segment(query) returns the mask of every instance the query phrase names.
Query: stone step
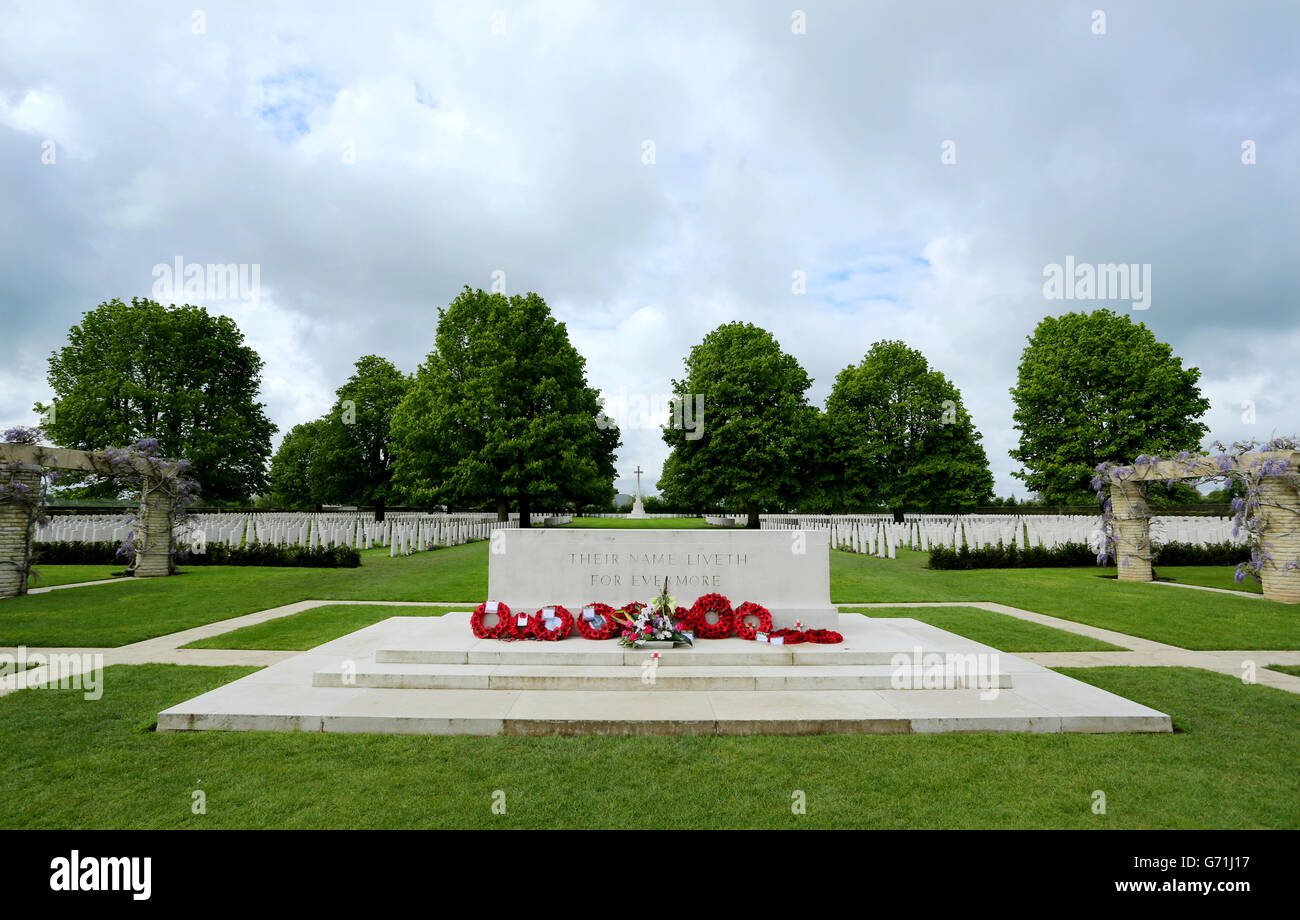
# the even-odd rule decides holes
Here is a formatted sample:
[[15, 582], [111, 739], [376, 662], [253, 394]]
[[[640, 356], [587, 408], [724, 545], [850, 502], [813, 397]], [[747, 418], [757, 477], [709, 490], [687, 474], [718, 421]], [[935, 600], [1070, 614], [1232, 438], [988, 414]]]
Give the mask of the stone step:
[[[493, 643], [497, 648], [454, 649], [380, 649], [375, 652], [375, 662], [387, 664], [491, 665], [582, 665], [605, 666], [634, 665], [638, 667], [656, 651], [660, 654], [659, 665], [697, 667], [817, 666], [826, 665], [881, 666], [890, 665], [897, 654], [912, 656], [914, 650], [850, 650], [837, 645], [801, 645], [785, 647], [735, 640], [702, 643], [694, 648], [652, 650], [624, 649], [615, 642], [565, 641], [559, 643], [521, 642], [502, 648], [503, 643]], [[709, 646], [734, 642], [735, 646], [715, 650]]]
[[341, 667], [317, 670], [312, 677], [312, 686], [320, 688], [431, 690], [656, 691], [909, 690], [953, 690], [1010, 689], [1013, 683], [1008, 673], [946, 673], [941, 669], [901, 669], [884, 665], [851, 666], [837, 665], [817, 666], [711, 667], [677, 666], [662, 669], [627, 665], [478, 665], [381, 663], [360, 665], [354, 670]]

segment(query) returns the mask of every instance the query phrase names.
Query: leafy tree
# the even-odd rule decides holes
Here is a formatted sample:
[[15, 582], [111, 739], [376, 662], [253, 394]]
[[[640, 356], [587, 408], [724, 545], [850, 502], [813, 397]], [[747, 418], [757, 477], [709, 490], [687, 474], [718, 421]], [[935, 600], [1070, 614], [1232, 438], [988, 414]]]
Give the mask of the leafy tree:
[[377, 519], [382, 520], [385, 506], [393, 500], [392, 478], [394, 458], [390, 429], [392, 416], [411, 386], [411, 379], [383, 357], [368, 355], [355, 362], [355, 371], [337, 391], [334, 407], [322, 421], [317, 449], [312, 458], [310, 478], [320, 502], [375, 506]]
[[570, 343], [564, 324], [555, 320], [544, 300], [534, 293], [510, 297], [467, 288], [445, 309], [440, 310], [435, 346], [393, 417], [393, 436], [399, 447], [395, 468], [397, 484], [416, 500], [471, 506], [494, 505], [503, 519], [511, 502], [518, 506], [522, 524], [530, 523], [532, 508], [548, 503], [573, 507], [605, 504], [613, 494], [614, 454], [621, 442], [617, 425], [603, 419], [598, 392], [586, 384], [584, 360]]
[[1083, 503], [1095, 500], [1090, 484], [1096, 465], [1105, 461], [1130, 462], [1141, 454], [1166, 456], [1197, 448], [1208, 428], [1198, 420], [1210, 406], [1198, 389], [1199, 369], [1182, 367], [1182, 361], [1143, 324], [1103, 308], [1090, 313], [1072, 313], [1041, 320], [1021, 357], [1017, 385], [1010, 391], [1016, 405], [1013, 418], [1020, 435], [1019, 446], [1009, 454], [1026, 468], [1013, 474], [1049, 503]]
[[785, 354], [770, 333], [749, 323], [732, 322], [713, 329], [685, 360], [685, 379], [673, 381], [674, 405], [695, 406], [694, 396], [703, 394], [704, 417], [694, 432], [671, 424], [664, 428], [663, 439], [672, 448], [657, 486], [666, 502], [701, 510], [737, 506], [748, 515], [748, 527], [757, 529], [762, 508], [791, 506], [805, 494], [812, 473], [810, 443], [817, 430], [817, 412], [807, 403], [806, 392], [812, 381], [794, 357]]
[[993, 479], [980, 437], [962, 403], [959, 391], [941, 372], [931, 369], [924, 355], [900, 341], [886, 341], [874, 343], [860, 364], [842, 370], [828, 398], [826, 416], [830, 431], [831, 465], [840, 488], [843, 509], [889, 508], [897, 515], [906, 510], [929, 512], [972, 509], [993, 499]]
[[295, 426], [288, 432], [271, 461], [270, 482], [275, 504], [291, 508], [308, 509], [325, 501], [322, 490], [315, 485], [312, 476], [313, 465], [327, 420], [322, 418]]
[[206, 502], [243, 501], [267, 487], [266, 463], [275, 429], [257, 400], [263, 363], [230, 317], [209, 315], [204, 308], [189, 305], [166, 307], [151, 300], [136, 298], [128, 305], [117, 299], [100, 304], [69, 330], [68, 345], [49, 357], [48, 380], [55, 393], [53, 421], [44, 426], [57, 445], [92, 450], [130, 444], [145, 438], [157, 438], [161, 455], [189, 460]]

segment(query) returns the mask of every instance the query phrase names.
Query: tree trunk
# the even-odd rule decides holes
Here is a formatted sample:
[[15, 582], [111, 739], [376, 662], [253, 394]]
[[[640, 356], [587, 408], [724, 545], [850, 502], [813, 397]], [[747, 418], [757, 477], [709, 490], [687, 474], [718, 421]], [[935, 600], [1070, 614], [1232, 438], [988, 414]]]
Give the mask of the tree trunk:
[[746, 525], [746, 529], [760, 529], [759, 508], [756, 504], [750, 504], [747, 509], [748, 515], [748, 519]]
[[530, 507], [530, 500], [529, 496], [525, 494], [521, 494], [518, 499], [519, 503], [519, 519], [520, 527], [527, 528], [531, 526]]
[[506, 499], [503, 497], [498, 499], [496, 503], [497, 522], [507, 522], [509, 514], [508, 509], [508, 504]]
[[384, 522], [385, 518], [385, 501], [383, 498], [379, 498], [376, 502], [374, 513], [374, 520], [377, 522]]

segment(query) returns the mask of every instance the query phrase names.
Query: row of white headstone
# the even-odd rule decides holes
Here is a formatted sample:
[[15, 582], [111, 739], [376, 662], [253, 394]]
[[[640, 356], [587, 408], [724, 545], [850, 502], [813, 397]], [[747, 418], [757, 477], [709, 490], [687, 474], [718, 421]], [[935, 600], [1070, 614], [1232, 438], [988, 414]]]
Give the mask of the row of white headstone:
[[[825, 515], [815, 516], [763, 515], [760, 522], [764, 529], [829, 529], [831, 546], [885, 558], [894, 558], [899, 545], [927, 553], [933, 546], [981, 548], [1000, 544], [1024, 549], [1034, 546], [1053, 548], [1066, 543], [1081, 543], [1098, 552], [1102, 539], [1100, 516], [1064, 515], [907, 515], [903, 522], [894, 522], [892, 515]], [[1243, 539], [1229, 518], [1202, 516], [1154, 516], [1151, 522], [1151, 541], [1158, 545], [1174, 542], [1196, 544], [1241, 543]]]
[[[286, 545], [316, 548], [344, 546], [362, 550], [388, 546], [391, 556], [405, 555], [490, 538], [491, 530], [519, 527], [517, 514], [505, 522], [498, 522], [494, 513], [446, 513], [391, 512], [379, 523], [370, 512], [281, 513], [208, 513], [193, 515], [177, 533], [178, 544], [192, 551], [203, 552], [208, 544], [220, 543], [233, 546]], [[33, 537], [36, 542], [123, 542], [132, 530], [125, 514], [118, 514], [60, 515], [37, 527]], [[545, 515], [538, 519], [549, 524], [568, 523], [572, 518], [560, 515]]]

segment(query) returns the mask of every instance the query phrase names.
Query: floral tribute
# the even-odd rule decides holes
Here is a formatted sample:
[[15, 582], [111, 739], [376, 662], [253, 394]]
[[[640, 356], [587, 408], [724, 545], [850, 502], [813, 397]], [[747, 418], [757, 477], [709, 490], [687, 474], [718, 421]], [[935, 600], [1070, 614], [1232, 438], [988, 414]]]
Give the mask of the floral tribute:
[[[676, 599], [668, 595], [668, 579], [665, 578], [663, 590], [647, 604], [631, 603], [623, 609], [619, 624], [621, 628], [620, 645], [627, 647], [640, 647], [643, 643], [651, 641], [668, 641], [689, 645], [694, 644], [694, 634], [681, 628], [675, 617]], [[627, 608], [639, 608], [634, 611]]]
[[772, 614], [760, 604], [748, 600], [733, 610], [726, 596], [715, 593], [702, 596], [689, 608], [676, 605], [676, 599], [668, 596], [666, 582], [663, 591], [648, 603], [634, 602], [619, 608], [600, 602], [587, 603], [576, 616], [561, 605], [543, 607], [534, 613], [512, 610], [503, 602], [486, 601], [478, 606], [470, 617], [475, 637], [511, 640], [557, 641], [575, 633], [587, 639], [598, 640], [617, 638], [623, 647], [640, 647], [647, 642], [668, 642], [694, 646], [695, 638], [725, 638], [733, 634], [745, 640], [791, 645], [800, 643], [831, 644], [843, 642], [843, 636], [834, 630], [804, 629], [800, 622], [792, 629], [773, 629]]
[[842, 634], [834, 630], [822, 629], [811, 629], [805, 631], [804, 638], [809, 642], [817, 644], [836, 644], [844, 641]]
[[497, 638], [509, 641], [531, 639], [535, 638], [533, 631], [533, 622], [537, 615], [521, 610], [511, 614], [505, 621]]
[[807, 641], [807, 637], [804, 631], [800, 629], [783, 628], [775, 630], [768, 634], [768, 641], [777, 640], [781, 641], [773, 644], [781, 644], [788, 645], [799, 644]]
[[[757, 603], [746, 601], [735, 609], [733, 617], [733, 628], [736, 635], [742, 639], [754, 641], [759, 633], [770, 634], [773, 625], [771, 615], [768, 610]], [[758, 622], [752, 623], [748, 622], [747, 618], [752, 618]]]
[[698, 622], [693, 608], [689, 608], [681, 606], [677, 606], [674, 612], [674, 616], [678, 623], [679, 627], [684, 631], [688, 631], [694, 634], [698, 628]]
[[530, 626], [533, 638], [544, 641], [557, 641], [568, 636], [574, 630], [574, 616], [565, 608], [559, 604], [540, 608], [532, 619]]
[[[728, 599], [723, 595], [716, 593], [709, 593], [698, 598], [692, 608], [692, 614], [695, 620], [696, 634], [702, 639], [719, 639], [726, 638], [730, 635], [734, 620], [734, 612]], [[715, 617], [710, 621], [710, 616]]]
[[576, 628], [582, 637], [591, 640], [605, 640], [614, 638], [619, 633], [619, 625], [615, 618], [615, 610], [607, 604], [596, 602], [585, 605], [576, 620]]
[[[471, 627], [474, 635], [478, 638], [500, 638], [506, 630], [511, 611], [508, 605], [495, 601], [488, 601], [480, 604], [471, 615]], [[495, 617], [495, 622], [490, 626], [484, 625], [487, 617]]]

